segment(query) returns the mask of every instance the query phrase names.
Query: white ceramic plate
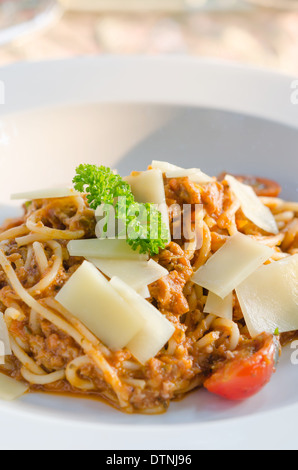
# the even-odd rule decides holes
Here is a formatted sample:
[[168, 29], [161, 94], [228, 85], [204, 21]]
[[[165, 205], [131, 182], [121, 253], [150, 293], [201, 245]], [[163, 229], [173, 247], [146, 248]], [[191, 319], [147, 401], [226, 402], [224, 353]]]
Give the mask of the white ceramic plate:
[[[18, 209], [10, 205], [9, 196], [14, 192], [70, 182], [76, 165], [82, 162], [105, 164], [116, 168], [124, 175], [135, 169], [144, 169], [152, 159], [166, 160], [185, 166], [198, 166], [208, 173], [217, 174], [223, 170], [261, 175], [279, 179], [284, 188], [284, 197], [298, 200], [298, 107], [291, 100], [293, 79], [269, 72], [214, 62], [179, 58], [164, 59], [142, 58], [106, 58], [81, 59], [51, 63], [19, 64], [0, 70], [0, 78], [5, 86], [5, 104], [0, 106], [0, 186], [1, 218], [17, 213]], [[229, 403], [202, 390], [171, 406], [167, 414], [156, 416], [127, 416], [99, 402], [45, 395], [29, 395], [14, 403], [0, 402], [0, 448], [59, 449], [183, 449], [278, 449], [297, 448], [296, 421], [298, 410], [298, 366], [291, 364], [291, 351], [289, 347], [283, 354], [279, 368], [272, 381], [260, 394], [242, 403]]]

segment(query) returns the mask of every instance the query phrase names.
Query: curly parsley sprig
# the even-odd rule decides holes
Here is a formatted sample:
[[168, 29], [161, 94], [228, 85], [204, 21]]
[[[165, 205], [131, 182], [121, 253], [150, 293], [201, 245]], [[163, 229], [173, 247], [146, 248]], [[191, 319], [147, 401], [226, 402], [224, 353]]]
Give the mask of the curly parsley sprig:
[[136, 202], [130, 187], [120, 176], [107, 167], [87, 164], [81, 164], [76, 170], [76, 175], [73, 180], [74, 186], [77, 191], [87, 194], [87, 200], [91, 208], [95, 210], [102, 205], [108, 205], [113, 206], [115, 212], [115, 216], [118, 221], [120, 226], [124, 225], [127, 238], [127, 243], [136, 251], [142, 254], [154, 255], [159, 253], [160, 249], [164, 249], [168, 240], [168, 229], [162, 218], [161, 214], [154, 204], [140, 204]]

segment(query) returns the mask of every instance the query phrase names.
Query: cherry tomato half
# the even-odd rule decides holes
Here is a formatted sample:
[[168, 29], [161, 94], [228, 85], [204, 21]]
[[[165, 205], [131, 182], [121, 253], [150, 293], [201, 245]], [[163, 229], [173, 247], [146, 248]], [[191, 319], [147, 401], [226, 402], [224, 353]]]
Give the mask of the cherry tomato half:
[[235, 357], [224, 364], [208, 378], [204, 385], [207, 390], [230, 400], [244, 400], [258, 393], [270, 380], [272, 375], [275, 371], [280, 354], [280, 345], [278, 337], [270, 334], [263, 333], [248, 343], [237, 351]]
[[[232, 175], [241, 182], [248, 185], [252, 186], [258, 196], [267, 197], [278, 197], [281, 191], [281, 186], [275, 181], [269, 179], [258, 177], [246, 175]], [[218, 177], [219, 181], [222, 181], [226, 175], [226, 173], [223, 173]]]

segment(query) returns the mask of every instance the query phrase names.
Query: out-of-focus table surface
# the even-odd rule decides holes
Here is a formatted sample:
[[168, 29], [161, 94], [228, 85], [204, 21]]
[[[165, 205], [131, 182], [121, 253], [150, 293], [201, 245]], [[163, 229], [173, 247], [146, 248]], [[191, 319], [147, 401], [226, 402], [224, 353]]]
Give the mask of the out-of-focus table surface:
[[217, 58], [269, 68], [293, 75], [298, 76], [298, 12], [268, 10], [260, 8], [249, 12], [187, 12], [179, 14], [161, 13], [84, 13], [66, 12], [46, 29], [0, 48], [0, 65], [5, 65], [20, 61], [58, 59], [84, 55], [107, 54], [127, 55], [138, 54], [152, 55], [165, 54], [184, 54], [197, 57]]

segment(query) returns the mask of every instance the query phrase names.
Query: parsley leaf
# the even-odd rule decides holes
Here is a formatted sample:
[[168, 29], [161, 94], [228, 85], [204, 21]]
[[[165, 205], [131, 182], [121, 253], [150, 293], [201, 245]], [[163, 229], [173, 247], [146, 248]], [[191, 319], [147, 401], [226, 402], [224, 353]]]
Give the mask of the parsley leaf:
[[73, 180], [74, 186], [77, 191], [87, 194], [87, 200], [91, 208], [95, 210], [102, 205], [108, 205], [113, 206], [116, 218], [121, 226], [125, 228], [128, 243], [134, 251], [138, 251], [142, 254], [154, 255], [159, 253], [160, 249], [164, 249], [167, 243], [168, 235], [168, 231], [161, 214], [153, 203], [140, 204], [136, 202], [129, 186], [120, 176], [116, 174], [108, 167], [85, 164], [81, 164], [76, 170], [76, 175]]

